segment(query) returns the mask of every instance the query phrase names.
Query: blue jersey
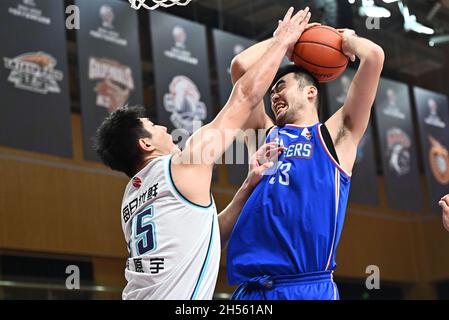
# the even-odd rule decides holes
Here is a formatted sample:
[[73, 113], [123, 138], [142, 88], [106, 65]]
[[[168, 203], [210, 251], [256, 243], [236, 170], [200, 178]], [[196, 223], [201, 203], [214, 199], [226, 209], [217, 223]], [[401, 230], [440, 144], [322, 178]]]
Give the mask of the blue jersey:
[[228, 246], [227, 264], [228, 280], [232, 285], [244, 282], [252, 278], [267, 275], [292, 275], [334, 270], [335, 266], [335, 253], [343, 226], [350, 185], [350, 175], [343, 170], [331, 155], [321, 134], [320, 123], [306, 128], [288, 124], [282, 128], [274, 127], [267, 138], [267, 142], [276, 141], [285, 148], [272, 175], [266, 175], [256, 187], [244, 207], [231, 235]]

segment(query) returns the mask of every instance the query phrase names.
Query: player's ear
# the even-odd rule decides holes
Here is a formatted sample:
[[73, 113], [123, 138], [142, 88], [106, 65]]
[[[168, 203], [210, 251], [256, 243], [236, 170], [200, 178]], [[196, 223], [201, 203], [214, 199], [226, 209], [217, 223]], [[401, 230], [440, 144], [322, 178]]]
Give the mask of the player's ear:
[[149, 138], [140, 138], [138, 141], [139, 146], [141, 149], [142, 150], [146, 152], [152, 152], [156, 149], [151, 142]]
[[314, 86], [308, 86], [307, 89], [307, 98], [310, 99], [315, 99], [313, 98], [317, 97], [318, 93], [318, 89]]

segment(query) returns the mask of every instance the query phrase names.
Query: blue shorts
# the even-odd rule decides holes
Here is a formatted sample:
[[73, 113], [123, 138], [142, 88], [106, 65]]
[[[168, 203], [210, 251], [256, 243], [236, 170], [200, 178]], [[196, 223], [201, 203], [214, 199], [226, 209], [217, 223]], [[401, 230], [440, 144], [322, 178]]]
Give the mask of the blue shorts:
[[339, 300], [339, 294], [336, 284], [333, 282], [332, 271], [320, 272], [296, 275], [278, 276], [262, 276], [253, 278], [239, 286], [231, 298], [233, 300]]

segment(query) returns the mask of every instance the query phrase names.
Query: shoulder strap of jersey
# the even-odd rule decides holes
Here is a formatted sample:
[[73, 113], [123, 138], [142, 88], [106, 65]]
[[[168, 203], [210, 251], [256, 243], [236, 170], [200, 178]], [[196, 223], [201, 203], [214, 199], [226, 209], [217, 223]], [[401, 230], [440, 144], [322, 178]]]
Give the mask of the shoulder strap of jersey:
[[322, 124], [319, 129], [320, 131], [327, 148], [337, 163], [340, 164], [340, 162], [337, 155], [334, 144], [332, 140], [331, 136], [325, 124]]

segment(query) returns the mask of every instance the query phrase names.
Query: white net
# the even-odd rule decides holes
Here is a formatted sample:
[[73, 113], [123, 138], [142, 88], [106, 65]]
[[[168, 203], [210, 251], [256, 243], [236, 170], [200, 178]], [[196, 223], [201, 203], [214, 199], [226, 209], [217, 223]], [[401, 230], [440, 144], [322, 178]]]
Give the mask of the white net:
[[146, 0], [128, 0], [131, 5], [132, 9], [138, 10], [142, 8], [149, 10], [154, 10], [159, 7], [166, 7], [164, 8], [170, 7], [175, 5], [184, 6], [185, 6], [193, 0], [149, 0], [149, 2], [147, 5]]

